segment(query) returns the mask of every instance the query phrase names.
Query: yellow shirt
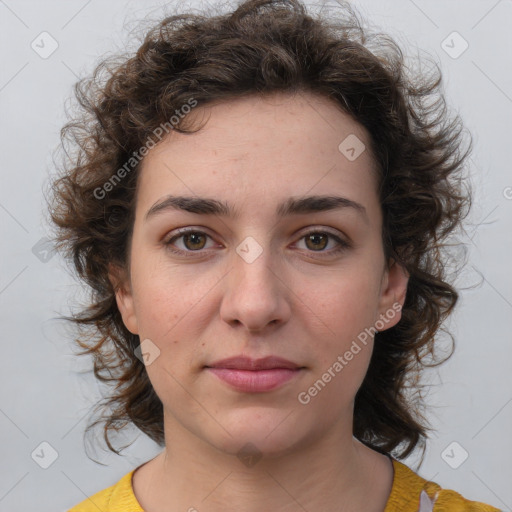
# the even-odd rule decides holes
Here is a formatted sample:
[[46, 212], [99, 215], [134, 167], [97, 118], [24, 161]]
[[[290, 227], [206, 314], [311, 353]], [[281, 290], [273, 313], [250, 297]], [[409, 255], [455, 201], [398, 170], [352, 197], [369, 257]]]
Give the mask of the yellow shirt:
[[[405, 465], [392, 458], [394, 474], [391, 492], [384, 512], [501, 512], [500, 510], [489, 505], [465, 499], [457, 492], [450, 490], [443, 490], [438, 484], [426, 480], [422, 478]], [[134, 495], [132, 484], [132, 476], [135, 469], [120, 479], [118, 483], [99, 492], [88, 498], [71, 509], [67, 512], [145, 512]], [[422, 510], [420, 511], [420, 495], [424, 489], [428, 496], [424, 496]], [[434, 500], [433, 509], [430, 501]]]

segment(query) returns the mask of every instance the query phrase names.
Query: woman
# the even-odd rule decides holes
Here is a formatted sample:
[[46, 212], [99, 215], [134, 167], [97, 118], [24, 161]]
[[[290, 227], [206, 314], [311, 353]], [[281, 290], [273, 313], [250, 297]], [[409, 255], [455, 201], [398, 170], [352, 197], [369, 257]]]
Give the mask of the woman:
[[76, 88], [85, 115], [64, 128], [77, 148], [54, 187], [52, 218], [58, 228], [57, 240], [93, 292], [93, 304], [72, 320], [91, 331], [79, 340], [81, 348], [94, 356], [96, 377], [115, 384], [104, 426], [105, 441], [113, 452], [108, 434], [131, 422], [164, 448], [158, 456], [130, 472], [117, 483], [75, 506], [71, 511], [302, 511], [496, 511], [492, 506], [470, 501], [419, 476], [398, 460], [424, 444], [428, 427], [420, 412], [421, 397], [410, 394], [433, 351], [435, 333], [457, 303], [457, 291], [448, 283], [443, 266], [442, 241], [460, 224], [470, 204], [470, 193], [462, 187], [463, 164], [470, 150], [461, 153], [461, 121], [447, 117], [438, 76], [406, 76], [401, 50], [387, 37], [367, 34], [348, 4], [344, 20], [313, 19], [298, 0], [249, 0], [228, 14], [208, 17], [180, 16], [165, 19], [149, 33], [135, 56], [115, 65], [102, 64], [93, 78]]

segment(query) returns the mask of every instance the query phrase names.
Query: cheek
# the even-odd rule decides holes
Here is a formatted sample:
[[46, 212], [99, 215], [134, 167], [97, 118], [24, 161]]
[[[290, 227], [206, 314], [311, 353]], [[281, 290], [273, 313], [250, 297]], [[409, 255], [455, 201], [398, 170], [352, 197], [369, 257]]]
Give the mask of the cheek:
[[373, 332], [374, 317], [370, 312], [372, 308], [368, 300], [355, 300], [348, 294], [344, 294], [344, 289], [325, 304], [323, 312], [323, 322], [319, 323], [318, 329], [313, 329], [311, 338], [315, 340], [314, 355], [314, 363], [311, 369], [311, 375], [305, 384], [306, 388], [302, 389], [316, 405], [316, 410], [331, 411], [322, 413], [327, 417], [336, 416], [352, 402], [366, 375], [373, 350]]
[[158, 371], [163, 363], [172, 374], [178, 376], [190, 371], [191, 367], [198, 364], [198, 356], [204, 349], [204, 331], [208, 321], [208, 303], [206, 296], [215, 283], [211, 278], [198, 279], [196, 274], [192, 276], [192, 264], [185, 268], [170, 267], [167, 262], [140, 258], [146, 265], [133, 266], [132, 281], [140, 340], [148, 339], [156, 345], [162, 358], [148, 367], [148, 376], [158, 382], [162, 377], [166, 383], [170, 375], [160, 375]]
[[140, 251], [134, 258], [132, 264], [132, 280], [134, 295], [134, 305], [141, 335], [148, 337], [154, 336], [160, 338], [167, 333], [172, 337], [174, 331], [178, 331], [186, 323], [190, 326], [190, 322], [186, 320], [197, 314], [198, 306], [204, 298], [213, 284], [207, 279], [198, 279], [192, 265], [174, 265], [170, 264], [163, 251], [145, 252]]
[[333, 339], [341, 341], [357, 336], [363, 330], [373, 325], [377, 318], [379, 300], [379, 278], [369, 272], [344, 272], [329, 276], [320, 285], [317, 280], [314, 293], [304, 294], [302, 299], [309, 312], [308, 317], [315, 321], [316, 316], [319, 327], [322, 326], [330, 345]]
[[373, 349], [373, 328], [377, 319], [379, 282], [377, 276], [370, 270], [366, 273], [352, 273], [346, 272], [330, 278], [324, 285], [316, 288], [316, 292], [310, 295], [306, 303], [309, 307], [308, 319], [310, 319], [311, 339], [315, 340], [315, 364], [313, 368], [312, 383], [307, 383], [321, 389], [322, 398], [318, 401], [328, 406], [330, 400], [341, 400], [340, 404], [351, 400], [359, 388], [366, 374]]
[[151, 281], [146, 281], [142, 286], [138, 288], [136, 304], [135, 305], [139, 328], [142, 336], [157, 339], [161, 339], [165, 332], [172, 332], [173, 327], [178, 323], [180, 316], [183, 316], [181, 309], [184, 303], [168, 290]]

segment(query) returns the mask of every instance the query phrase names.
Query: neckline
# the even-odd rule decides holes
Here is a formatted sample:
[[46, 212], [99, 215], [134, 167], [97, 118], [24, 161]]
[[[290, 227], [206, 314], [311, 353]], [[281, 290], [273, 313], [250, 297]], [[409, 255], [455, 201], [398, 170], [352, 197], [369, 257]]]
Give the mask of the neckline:
[[[122, 502], [122, 509], [113, 508], [111, 512], [123, 512], [128, 506], [132, 512], [144, 512], [144, 510], [136, 498], [133, 487], [133, 476], [136, 470], [140, 468], [145, 463], [126, 474], [118, 483], [115, 487], [113, 495], [116, 494], [118, 499]], [[412, 470], [396, 459], [389, 455], [385, 454], [392, 462], [393, 477], [391, 490], [386, 503], [386, 506], [383, 512], [391, 512], [391, 504], [399, 502], [401, 493], [399, 482], [405, 475], [411, 473], [420, 481], [424, 480], [413, 472]]]

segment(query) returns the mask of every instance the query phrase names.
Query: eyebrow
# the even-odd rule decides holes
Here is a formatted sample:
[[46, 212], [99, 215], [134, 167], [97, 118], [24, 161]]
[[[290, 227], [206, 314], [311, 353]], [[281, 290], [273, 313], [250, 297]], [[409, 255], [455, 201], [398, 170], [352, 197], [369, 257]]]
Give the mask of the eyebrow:
[[[296, 215], [350, 208], [358, 212], [367, 224], [369, 221], [366, 210], [363, 205], [350, 199], [338, 196], [324, 195], [318, 195], [299, 198], [290, 197], [276, 208], [276, 216], [280, 218], [292, 215]], [[226, 217], [237, 218], [239, 214], [228, 203], [214, 199], [189, 196], [179, 196], [169, 195], [159, 200], [147, 211], [145, 218], [146, 221], [150, 218], [167, 211], [172, 210], [180, 210], [192, 213], [206, 215], [217, 215]]]

